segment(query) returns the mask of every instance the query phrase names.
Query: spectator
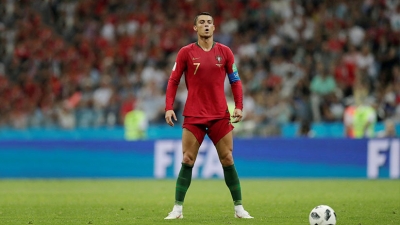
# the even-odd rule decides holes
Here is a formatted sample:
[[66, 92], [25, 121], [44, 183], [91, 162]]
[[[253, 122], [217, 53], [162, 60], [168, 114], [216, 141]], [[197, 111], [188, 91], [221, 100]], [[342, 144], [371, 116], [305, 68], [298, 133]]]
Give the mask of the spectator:
[[381, 138], [393, 138], [398, 137], [398, 135], [396, 131], [395, 122], [394, 124], [393, 120], [387, 119], [384, 123], [384, 130], [377, 132], [377, 133], [376, 137]]
[[354, 105], [354, 100], [350, 98], [347, 98], [345, 101], [345, 105], [346, 105], [343, 116], [343, 122], [345, 131], [344, 132], [345, 137], [354, 138], [354, 127], [353, 123], [354, 119], [354, 115], [356, 108], [355, 103]]
[[321, 63], [317, 64], [316, 72], [316, 75], [312, 78], [310, 86], [310, 89], [312, 93], [311, 97], [311, 101], [313, 116], [313, 121], [318, 122], [322, 121], [321, 120], [321, 113], [320, 109], [321, 103], [329, 94], [333, 94], [335, 92], [336, 88], [336, 83], [330, 72], [326, 67], [325, 69], [323, 65], [324, 64]]
[[127, 113], [124, 119], [123, 123], [124, 125], [125, 139], [130, 141], [135, 140], [145, 139], [147, 137], [147, 133], [146, 133], [148, 125], [147, 115], [146, 114], [142, 109], [142, 102], [138, 101], [137, 100], [133, 110]]
[[341, 122], [345, 109], [343, 104], [339, 99], [338, 95], [334, 93], [333, 93], [326, 96], [325, 100], [321, 105], [321, 111], [322, 121], [327, 122]]
[[60, 124], [61, 128], [66, 129], [74, 129], [76, 125], [76, 120], [73, 109], [67, 101], [60, 103], [60, 105], [56, 108], [56, 112], [57, 118]]
[[109, 103], [114, 91], [111, 84], [111, 79], [108, 75], [104, 75], [101, 79], [100, 83], [100, 87], [97, 88], [93, 93], [93, 102], [95, 107], [99, 109], [103, 109], [106, 108]]
[[353, 117], [353, 123], [352, 123], [354, 131], [354, 138], [369, 138], [374, 137], [375, 133], [375, 125], [377, 120], [377, 116], [376, 109], [372, 105], [373, 102], [371, 97], [368, 95], [368, 91], [366, 85], [362, 83], [356, 85], [354, 92], [355, 92], [355, 102], [356, 106]]
[[308, 121], [305, 120], [301, 122], [298, 130], [297, 136], [301, 137], [305, 137], [310, 138], [314, 137], [315, 135], [311, 128], [311, 125], [309, 121]]
[[357, 56], [356, 62], [359, 70], [364, 71], [365, 71], [368, 76], [368, 79], [371, 81], [376, 79], [375, 59], [375, 58], [370, 51], [370, 47], [366, 45], [363, 45], [361, 49], [361, 53]]
[[355, 138], [370, 138], [374, 137], [375, 133], [374, 132], [376, 120], [376, 114], [375, 109], [371, 106], [362, 104], [364, 105], [358, 105], [354, 113], [354, 120], [353, 124], [354, 128], [354, 134]]

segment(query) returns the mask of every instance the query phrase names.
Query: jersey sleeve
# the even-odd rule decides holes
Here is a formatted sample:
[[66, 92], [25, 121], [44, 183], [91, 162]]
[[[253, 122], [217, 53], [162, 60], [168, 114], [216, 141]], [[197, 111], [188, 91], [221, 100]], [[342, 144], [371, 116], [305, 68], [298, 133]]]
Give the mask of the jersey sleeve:
[[228, 47], [227, 54], [227, 58], [226, 69], [228, 78], [231, 85], [231, 88], [235, 103], [235, 108], [238, 109], [243, 110], [243, 96], [242, 83], [239, 76], [237, 68], [234, 61], [234, 56], [231, 50]]
[[183, 74], [186, 69], [186, 58], [187, 53], [186, 52], [183, 48], [178, 52], [176, 60], [172, 69], [170, 77], [168, 81], [167, 89], [166, 90], [165, 111], [174, 109], [173, 108], [173, 106], [180, 81]]

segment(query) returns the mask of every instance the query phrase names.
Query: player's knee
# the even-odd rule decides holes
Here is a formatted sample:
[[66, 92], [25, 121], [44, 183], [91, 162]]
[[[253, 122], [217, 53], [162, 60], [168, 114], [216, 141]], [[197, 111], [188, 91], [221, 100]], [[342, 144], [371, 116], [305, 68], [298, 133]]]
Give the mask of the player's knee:
[[195, 161], [195, 157], [191, 155], [187, 154], [186, 153], [183, 157], [183, 160], [182, 161], [184, 164], [193, 165]]
[[224, 155], [221, 157], [220, 156], [220, 161], [223, 167], [224, 165], [224, 167], [227, 166], [233, 165], [234, 161], [233, 162], [233, 157], [231, 153]]

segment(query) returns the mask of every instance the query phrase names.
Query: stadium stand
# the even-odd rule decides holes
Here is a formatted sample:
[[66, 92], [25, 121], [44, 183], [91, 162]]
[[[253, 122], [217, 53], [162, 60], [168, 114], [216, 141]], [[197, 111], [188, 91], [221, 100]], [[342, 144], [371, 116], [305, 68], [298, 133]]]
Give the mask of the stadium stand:
[[[27, 0], [0, 0], [0, 129], [30, 129], [47, 128], [78, 129], [122, 126], [125, 114], [135, 108], [135, 102], [141, 101], [152, 131], [164, 128], [164, 99], [166, 83], [176, 54], [180, 47], [196, 40], [192, 29], [193, 19], [197, 12], [207, 11], [214, 15], [216, 27], [215, 40], [231, 47], [234, 52], [245, 91], [244, 102], [245, 117], [242, 125], [236, 131], [238, 136], [279, 136], [284, 131], [292, 130], [302, 121], [309, 121], [322, 132], [334, 132], [333, 137], [343, 130], [344, 115], [347, 107], [365, 103], [374, 107], [378, 124], [388, 119], [400, 124], [400, 2], [396, 0], [356, 0], [352, 1], [300, 0], [225, 0], [209, 1], [187, 0], [129, 0], [68, 0], [31, 1]], [[178, 91], [175, 111], [181, 113], [186, 95], [183, 81]], [[227, 98], [231, 99], [229, 86], [227, 82]]]

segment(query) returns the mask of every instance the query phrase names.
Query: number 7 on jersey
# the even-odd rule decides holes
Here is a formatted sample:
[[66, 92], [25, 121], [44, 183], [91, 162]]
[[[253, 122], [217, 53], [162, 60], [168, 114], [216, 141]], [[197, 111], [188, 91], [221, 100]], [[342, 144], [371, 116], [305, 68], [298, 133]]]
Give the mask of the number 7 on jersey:
[[200, 65], [200, 63], [194, 63], [192, 64], [196, 66], [195, 72], [194, 70], [194, 75], [195, 75]]

